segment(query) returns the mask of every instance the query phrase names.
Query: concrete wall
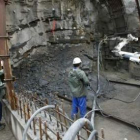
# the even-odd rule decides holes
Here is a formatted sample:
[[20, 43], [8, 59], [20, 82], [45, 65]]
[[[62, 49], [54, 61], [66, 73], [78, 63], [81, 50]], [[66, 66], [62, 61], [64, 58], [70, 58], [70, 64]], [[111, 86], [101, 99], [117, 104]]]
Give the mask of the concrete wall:
[[[7, 101], [5, 100], [3, 100], [3, 105], [4, 107], [3, 112], [4, 118], [6, 122], [10, 127], [14, 135], [17, 140], [22, 140], [22, 137], [24, 129], [26, 125], [26, 123], [21, 119], [17, 113], [17, 111], [12, 111]], [[33, 132], [30, 130], [29, 129], [27, 136], [27, 140], [32, 140], [36, 137], [33, 136]]]

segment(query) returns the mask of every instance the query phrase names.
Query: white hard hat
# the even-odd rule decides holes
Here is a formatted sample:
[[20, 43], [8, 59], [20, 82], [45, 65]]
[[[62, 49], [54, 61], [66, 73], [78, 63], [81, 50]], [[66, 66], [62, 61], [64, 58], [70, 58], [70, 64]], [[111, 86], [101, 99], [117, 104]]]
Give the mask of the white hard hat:
[[76, 57], [75, 59], [74, 57], [73, 64], [80, 64], [82, 62], [80, 58], [79, 57]]
[[3, 66], [3, 61], [1, 61], [1, 66]]

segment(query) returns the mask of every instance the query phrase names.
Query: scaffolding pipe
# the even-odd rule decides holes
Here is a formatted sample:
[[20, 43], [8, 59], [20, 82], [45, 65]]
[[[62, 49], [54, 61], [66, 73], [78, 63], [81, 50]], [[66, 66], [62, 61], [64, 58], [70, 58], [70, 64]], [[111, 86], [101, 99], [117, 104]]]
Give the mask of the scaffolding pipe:
[[89, 140], [93, 140], [95, 137], [95, 140], [98, 140], [98, 133], [95, 129], [94, 131], [92, 131], [88, 139]]
[[76, 136], [83, 126], [87, 123], [87, 124], [89, 128], [89, 129], [93, 130], [93, 129], [92, 125], [88, 119], [84, 118], [81, 118], [79, 119], [73, 123], [64, 136], [62, 140], [74, 140]]
[[53, 105], [48, 105], [46, 106], [45, 106], [39, 109], [35, 112], [34, 113], [28, 121], [24, 131], [23, 133], [23, 137], [22, 140], [26, 140], [27, 132], [29, 127], [35, 116], [39, 113], [44, 110], [48, 109], [52, 108], [51, 109], [56, 107]]

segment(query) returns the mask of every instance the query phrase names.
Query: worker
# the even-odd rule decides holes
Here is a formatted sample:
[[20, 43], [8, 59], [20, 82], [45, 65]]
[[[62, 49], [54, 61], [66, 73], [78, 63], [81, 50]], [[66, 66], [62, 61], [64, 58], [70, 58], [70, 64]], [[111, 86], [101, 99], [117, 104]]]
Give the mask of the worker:
[[78, 114], [78, 108], [80, 111], [80, 115], [81, 119], [86, 113], [86, 87], [89, 86], [89, 81], [84, 71], [80, 69], [81, 64], [82, 62], [80, 58], [79, 57], [75, 57], [77, 58], [74, 58], [73, 63], [73, 68], [69, 73], [68, 77], [69, 85], [71, 90], [72, 96], [72, 105], [71, 118], [74, 119], [74, 116]]
[[3, 68], [2, 70], [0, 70], [0, 130], [3, 130], [5, 127], [5, 123], [3, 123], [1, 122], [2, 120], [2, 99], [5, 94], [5, 85], [2, 81], [4, 76]]

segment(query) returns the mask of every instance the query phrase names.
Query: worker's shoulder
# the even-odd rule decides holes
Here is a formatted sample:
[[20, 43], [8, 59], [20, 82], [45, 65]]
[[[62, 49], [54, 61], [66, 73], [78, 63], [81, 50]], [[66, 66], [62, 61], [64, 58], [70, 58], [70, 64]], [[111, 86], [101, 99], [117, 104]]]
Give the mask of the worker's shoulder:
[[77, 69], [77, 73], [80, 74], [84, 74], [85, 72], [83, 70], [79, 69]]
[[73, 74], [73, 70], [71, 69], [68, 74], [69, 76]]

